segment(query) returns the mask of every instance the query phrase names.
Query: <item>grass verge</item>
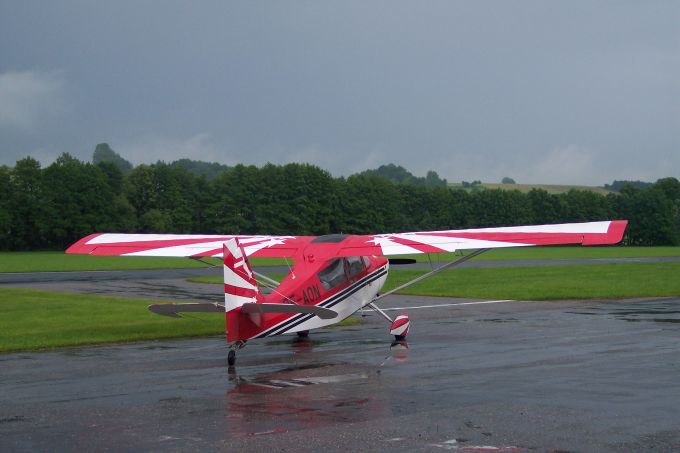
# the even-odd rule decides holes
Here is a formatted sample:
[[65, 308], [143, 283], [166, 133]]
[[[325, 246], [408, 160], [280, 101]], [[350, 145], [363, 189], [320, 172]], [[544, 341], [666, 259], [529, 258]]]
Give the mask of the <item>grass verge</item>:
[[17, 351], [112, 342], [123, 342], [165, 338], [198, 336], [224, 333], [224, 316], [219, 314], [200, 314], [180, 320], [159, 316], [148, 311], [147, 306], [153, 301], [73, 293], [11, 288], [0, 288], [0, 352]]
[[[501, 299], [546, 300], [669, 296], [680, 295], [680, 262], [678, 263], [628, 263], [545, 266], [533, 266], [486, 268], [465, 268], [448, 270], [403, 290], [400, 294]], [[390, 270], [383, 293], [427, 272], [423, 270], [396, 270]], [[222, 276], [208, 276], [189, 279], [196, 282], [222, 284]], [[280, 274], [270, 274], [272, 278], [283, 278]]]
[[[482, 268], [466, 268], [449, 270], [403, 290], [402, 294], [493, 299], [544, 300], [647, 297], [680, 295], [680, 263], [616, 263], [579, 265]], [[425, 271], [396, 270], [390, 272], [384, 291], [396, 287], [421, 274]]]
[[[492, 249], [471, 260], [474, 261], [500, 261], [523, 260], [547, 260], [570, 259], [626, 258], [655, 257], [680, 257], [680, 247], [665, 246], [647, 247], [601, 246], [584, 247], [580, 246], [546, 246], [542, 247], [519, 247]], [[433, 262], [447, 262], [461, 257], [452, 253], [442, 253], [429, 255]], [[402, 257], [415, 259], [419, 262], [428, 262], [428, 255], [421, 254], [419, 255], [403, 255]]]
[[[217, 313], [196, 313], [181, 319], [174, 319], [153, 314], [146, 309], [148, 305], [157, 301], [62, 292], [57, 292], [12, 288], [0, 288], [0, 352], [47, 349], [68, 346], [90, 345], [95, 344], [224, 334], [224, 315]], [[360, 324], [360, 320], [350, 317], [335, 325], [346, 326]]]

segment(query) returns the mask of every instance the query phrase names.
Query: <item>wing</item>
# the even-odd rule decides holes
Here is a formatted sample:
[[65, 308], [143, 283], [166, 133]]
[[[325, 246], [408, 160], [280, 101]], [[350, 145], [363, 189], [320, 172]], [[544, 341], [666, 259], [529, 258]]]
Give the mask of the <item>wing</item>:
[[451, 252], [463, 249], [472, 249], [567, 244], [596, 245], [612, 244], [620, 242], [627, 224], [626, 220], [596, 222], [505, 227], [492, 228], [386, 234], [351, 236], [344, 243], [337, 256], [386, 255]]
[[236, 237], [243, 246], [247, 255], [257, 257], [294, 257], [307, 244], [315, 238], [311, 236], [279, 236], [257, 235], [199, 235], [177, 234], [134, 234], [101, 233], [88, 236], [80, 240], [67, 249], [65, 253], [74, 254], [83, 254], [113, 256], [199, 257], [222, 257], [223, 245], [225, 240]]

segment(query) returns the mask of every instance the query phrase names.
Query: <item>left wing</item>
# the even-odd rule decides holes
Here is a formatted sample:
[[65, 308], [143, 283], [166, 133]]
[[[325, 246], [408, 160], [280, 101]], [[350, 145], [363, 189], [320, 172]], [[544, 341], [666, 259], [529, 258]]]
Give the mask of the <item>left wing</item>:
[[627, 224], [625, 220], [611, 221], [504, 227], [424, 232], [415, 232], [351, 236], [342, 242], [342, 247], [336, 255], [340, 256], [385, 255], [383, 256], [409, 254], [452, 252], [457, 250], [544, 245], [571, 244], [592, 245], [614, 244], [621, 241]]
[[261, 257], [295, 257], [300, 250], [314, 238], [313, 236], [280, 236], [258, 235], [202, 235], [180, 234], [136, 234], [98, 233], [86, 237], [80, 240], [67, 249], [65, 253], [74, 254], [83, 254], [113, 256], [145, 256], [168, 257], [222, 257], [223, 245], [226, 240], [236, 237], [248, 256]]

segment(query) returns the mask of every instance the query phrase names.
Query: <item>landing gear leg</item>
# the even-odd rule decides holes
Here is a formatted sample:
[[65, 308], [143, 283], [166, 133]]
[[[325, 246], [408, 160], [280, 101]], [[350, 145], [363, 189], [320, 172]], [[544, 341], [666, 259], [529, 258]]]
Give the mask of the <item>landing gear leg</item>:
[[227, 362], [229, 367], [233, 367], [235, 365], [236, 359], [236, 352], [237, 350], [242, 348], [246, 345], [246, 341], [242, 340], [238, 340], [230, 345], [230, 347], [227, 358]]
[[390, 332], [395, 338], [395, 342], [400, 342], [404, 341], [408, 333], [410, 325], [410, 320], [408, 315], [404, 313], [397, 316], [394, 320], [382, 310], [374, 303], [370, 303], [366, 305], [372, 309], [379, 314], [389, 322], [391, 323]]

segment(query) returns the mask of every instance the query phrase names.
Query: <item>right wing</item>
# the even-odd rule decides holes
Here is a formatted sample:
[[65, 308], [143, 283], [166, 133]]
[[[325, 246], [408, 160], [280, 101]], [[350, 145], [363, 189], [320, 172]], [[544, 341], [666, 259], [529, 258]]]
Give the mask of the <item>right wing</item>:
[[336, 256], [381, 255], [385, 256], [411, 254], [452, 252], [456, 250], [566, 244], [595, 245], [614, 244], [621, 241], [627, 224], [625, 220], [610, 221], [503, 227], [435, 231], [349, 236]]

